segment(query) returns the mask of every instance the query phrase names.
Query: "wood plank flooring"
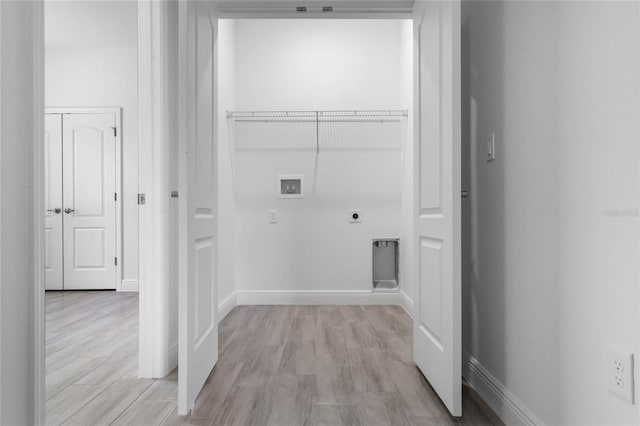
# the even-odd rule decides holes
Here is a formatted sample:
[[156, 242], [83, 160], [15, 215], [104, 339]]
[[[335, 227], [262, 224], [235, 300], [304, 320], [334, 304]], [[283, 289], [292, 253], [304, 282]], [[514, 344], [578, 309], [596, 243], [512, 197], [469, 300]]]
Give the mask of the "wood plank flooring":
[[137, 379], [138, 298], [136, 293], [95, 292], [47, 292], [47, 424], [104, 425], [267, 425], [276, 426], [299, 425], [491, 425], [501, 423], [471, 389], [464, 387], [463, 418], [452, 418], [412, 361], [412, 322], [402, 309], [396, 306], [238, 306], [220, 323], [218, 364], [208, 379], [189, 417], [177, 416], [177, 371], [161, 381]]

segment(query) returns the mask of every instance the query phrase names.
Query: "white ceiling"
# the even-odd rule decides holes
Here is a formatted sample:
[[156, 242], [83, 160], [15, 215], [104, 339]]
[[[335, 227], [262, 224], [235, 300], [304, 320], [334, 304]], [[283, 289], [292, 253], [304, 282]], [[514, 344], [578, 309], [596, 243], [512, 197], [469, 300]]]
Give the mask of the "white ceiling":
[[[76, 48], [133, 47], [137, 46], [137, 0], [45, 0], [45, 48]], [[309, 7], [310, 12], [320, 12], [323, 6], [333, 6], [336, 13], [343, 12], [403, 12], [410, 11], [414, 0], [215, 0], [222, 10], [229, 12], [272, 12], [295, 11], [295, 6], [303, 5]]]
[[72, 48], [137, 47], [137, 2], [133, 0], [45, 0], [45, 44], [47, 48]]

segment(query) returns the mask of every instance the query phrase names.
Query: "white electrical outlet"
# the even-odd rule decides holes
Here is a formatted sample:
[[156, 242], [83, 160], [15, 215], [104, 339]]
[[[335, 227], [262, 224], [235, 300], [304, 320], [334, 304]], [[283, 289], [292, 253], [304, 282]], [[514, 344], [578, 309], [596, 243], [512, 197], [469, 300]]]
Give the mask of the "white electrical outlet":
[[634, 376], [633, 372], [634, 366], [634, 354], [618, 347], [609, 345], [607, 348], [607, 361], [608, 383], [609, 391], [617, 395], [632, 404], [634, 403], [634, 384], [633, 380]]
[[491, 133], [487, 141], [487, 163], [496, 159], [495, 137], [495, 133]]
[[362, 215], [360, 211], [358, 210], [351, 210], [349, 215], [349, 219], [350, 223], [361, 223], [362, 221]]
[[268, 222], [272, 224], [274, 224], [278, 222], [277, 217], [277, 210], [270, 210], [268, 213]]

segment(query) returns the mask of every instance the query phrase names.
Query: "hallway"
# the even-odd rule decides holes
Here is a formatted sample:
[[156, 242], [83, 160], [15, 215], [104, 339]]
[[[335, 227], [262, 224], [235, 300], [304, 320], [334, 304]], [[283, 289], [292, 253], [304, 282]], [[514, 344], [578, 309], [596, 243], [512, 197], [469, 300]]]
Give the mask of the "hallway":
[[177, 377], [173, 375], [164, 380], [143, 380], [137, 378], [138, 364], [138, 293], [98, 292], [47, 292], [46, 297], [47, 330], [46, 381], [47, 400], [46, 405], [47, 425], [70, 424], [84, 425], [117, 424], [141, 424], [160, 425], [176, 407]]
[[177, 376], [175, 372], [162, 381], [137, 379], [137, 343], [138, 293], [92, 292], [47, 292], [47, 424], [127, 424], [138, 425], [181, 424], [234, 425], [442, 425], [453, 424], [476, 425], [501, 424], [467, 387], [464, 396], [464, 417], [459, 421], [452, 419], [413, 363], [411, 354], [412, 320], [398, 306], [238, 306], [220, 324], [220, 351], [218, 364], [197, 400], [190, 419], [176, 415]]

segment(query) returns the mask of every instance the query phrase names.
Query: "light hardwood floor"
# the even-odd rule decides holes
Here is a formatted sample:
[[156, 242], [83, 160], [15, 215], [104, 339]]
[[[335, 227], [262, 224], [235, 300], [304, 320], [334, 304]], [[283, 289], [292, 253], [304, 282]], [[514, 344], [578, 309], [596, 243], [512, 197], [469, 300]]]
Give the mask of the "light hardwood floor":
[[219, 361], [198, 398], [190, 417], [180, 417], [176, 413], [177, 372], [161, 380], [137, 380], [138, 302], [137, 293], [93, 292], [47, 292], [47, 423], [87, 425], [112, 424], [148, 425], [355, 425], [479, 425], [502, 424], [469, 388], [465, 387], [463, 400], [464, 414], [461, 419], [452, 419], [411, 359], [412, 322], [400, 307], [392, 306], [237, 306], [220, 324]]

